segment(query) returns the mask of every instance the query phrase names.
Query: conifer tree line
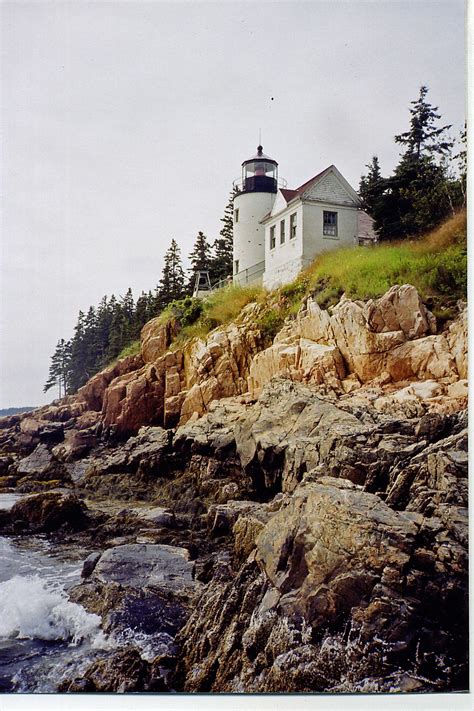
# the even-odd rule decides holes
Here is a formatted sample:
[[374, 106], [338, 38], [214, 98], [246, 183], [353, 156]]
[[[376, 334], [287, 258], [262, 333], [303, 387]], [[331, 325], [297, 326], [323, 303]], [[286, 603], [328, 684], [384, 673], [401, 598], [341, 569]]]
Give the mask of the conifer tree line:
[[374, 227], [381, 239], [398, 239], [408, 236], [415, 236], [434, 227], [455, 210], [466, 205], [466, 182], [467, 172], [466, 149], [466, 130], [462, 131], [459, 138], [460, 149], [456, 154], [454, 148], [455, 142], [449, 132], [452, 125], [439, 125], [440, 115], [437, 107], [430, 104], [427, 98], [428, 88], [422, 85], [417, 99], [411, 102], [409, 129], [393, 138], [402, 148], [400, 159], [391, 176], [383, 177], [377, 154], [373, 156], [371, 163], [367, 165], [368, 172], [361, 177], [359, 192], [363, 208], [375, 219]]
[[204, 270], [209, 271], [212, 285], [232, 274], [233, 226], [233, 208], [234, 190], [231, 194], [221, 221], [223, 225], [218, 238], [211, 244], [203, 232], [199, 231], [189, 258], [191, 266], [187, 277], [182, 264], [181, 251], [174, 238], [165, 254], [161, 278], [153, 291], [142, 292], [135, 302], [131, 288], [122, 296], [103, 297], [98, 306], [91, 306], [86, 313], [80, 310], [73, 337], [68, 341], [60, 339], [51, 358], [48, 378], [44, 386], [44, 392], [57, 386], [59, 397], [76, 392], [90, 377], [115, 360], [124, 348], [139, 338], [141, 329], [147, 321], [156, 316], [171, 302], [192, 295], [197, 271]]

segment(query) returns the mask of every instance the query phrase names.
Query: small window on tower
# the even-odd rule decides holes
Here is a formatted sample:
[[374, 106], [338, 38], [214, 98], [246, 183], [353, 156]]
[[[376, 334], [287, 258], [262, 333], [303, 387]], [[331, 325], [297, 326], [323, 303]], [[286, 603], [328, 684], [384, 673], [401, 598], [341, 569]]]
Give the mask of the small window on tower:
[[273, 227], [270, 227], [270, 249], [274, 249], [276, 244], [275, 231], [275, 226], [271, 226]]
[[280, 244], [284, 244], [285, 242], [285, 220], [281, 220], [280, 223]]
[[238, 223], [239, 219], [239, 209], [235, 209], [234, 212], [234, 222], [237, 223]]
[[337, 212], [323, 211], [323, 235], [333, 237], [337, 237]]
[[238, 274], [239, 270], [239, 260], [235, 260], [234, 263], [234, 274]]
[[294, 239], [296, 237], [297, 217], [297, 213], [295, 213], [290, 216], [290, 239]]

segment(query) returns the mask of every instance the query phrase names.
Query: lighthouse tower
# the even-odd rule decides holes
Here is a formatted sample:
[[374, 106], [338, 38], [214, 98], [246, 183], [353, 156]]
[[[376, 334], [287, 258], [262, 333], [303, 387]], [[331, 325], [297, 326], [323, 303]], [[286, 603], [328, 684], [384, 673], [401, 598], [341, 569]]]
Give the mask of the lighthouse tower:
[[233, 283], [241, 285], [260, 282], [265, 268], [265, 227], [259, 223], [272, 209], [278, 187], [278, 163], [264, 154], [260, 144], [255, 155], [242, 163], [242, 179], [233, 183], [241, 191], [234, 197], [233, 238]]

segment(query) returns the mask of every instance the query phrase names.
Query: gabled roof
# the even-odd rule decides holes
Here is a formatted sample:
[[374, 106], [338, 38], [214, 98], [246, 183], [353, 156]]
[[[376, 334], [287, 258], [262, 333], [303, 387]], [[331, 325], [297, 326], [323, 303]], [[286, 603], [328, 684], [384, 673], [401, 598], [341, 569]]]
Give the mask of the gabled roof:
[[295, 196], [297, 196], [298, 190], [293, 190], [282, 188], [280, 188], [280, 192], [283, 196], [288, 204]]
[[337, 170], [334, 165], [331, 165], [309, 180], [307, 181], [294, 191], [287, 191], [295, 193], [294, 197], [300, 197], [316, 182], [332, 169]]
[[[356, 204], [360, 204], [360, 200], [356, 192], [336, 167], [336, 166], [332, 164], [294, 190], [280, 187], [279, 192], [283, 197], [287, 205], [299, 199], [302, 200], [307, 192], [317, 183], [325, 177], [328, 173], [333, 172]], [[266, 214], [259, 222], [262, 223], [282, 212], [282, 208], [273, 214], [273, 210]]]

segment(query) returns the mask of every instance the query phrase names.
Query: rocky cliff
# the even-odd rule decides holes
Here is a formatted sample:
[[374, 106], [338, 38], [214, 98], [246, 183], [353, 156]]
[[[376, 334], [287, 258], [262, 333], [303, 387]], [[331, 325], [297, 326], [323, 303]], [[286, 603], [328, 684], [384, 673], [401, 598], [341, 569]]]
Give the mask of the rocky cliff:
[[342, 298], [331, 310], [324, 310], [309, 296], [269, 345], [257, 324], [264, 305], [248, 304], [235, 321], [180, 346], [178, 323], [153, 320], [142, 329], [141, 352], [96, 375], [76, 394], [37, 411], [1, 420], [0, 485], [4, 491], [33, 492], [0, 520], [4, 533], [44, 532], [94, 552], [84, 565], [84, 582], [70, 594], [89, 609], [102, 615], [105, 630], [141, 629], [161, 642], [153, 659], [144, 659], [135, 646], [117, 652], [118, 677], [110, 657], [92, 666], [83, 681], [65, 680], [64, 690], [307, 691], [443, 691], [467, 688], [467, 309], [460, 303], [458, 316], [441, 331], [411, 285], [394, 286], [381, 298], [365, 303]]

